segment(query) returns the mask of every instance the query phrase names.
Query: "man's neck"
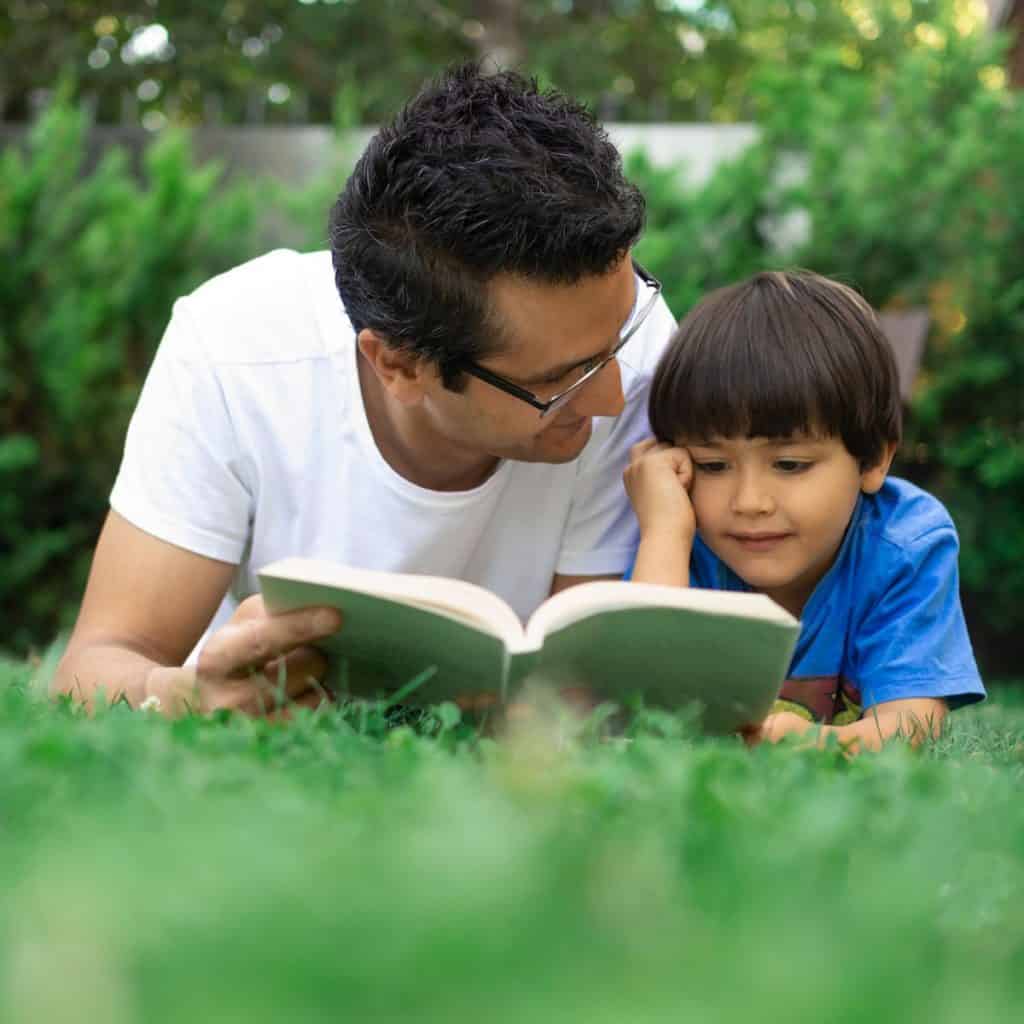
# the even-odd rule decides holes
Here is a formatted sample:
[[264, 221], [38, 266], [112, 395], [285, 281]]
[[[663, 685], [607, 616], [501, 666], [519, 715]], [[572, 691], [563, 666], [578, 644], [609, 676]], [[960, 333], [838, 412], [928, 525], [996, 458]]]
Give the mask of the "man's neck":
[[357, 353], [358, 378], [364, 406], [371, 433], [381, 455], [395, 472], [417, 486], [436, 491], [457, 491], [470, 490], [484, 483], [495, 471], [500, 461], [497, 457], [470, 451], [457, 446], [437, 432], [419, 407], [407, 407], [394, 401], [382, 386], [376, 375], [361, 354]]

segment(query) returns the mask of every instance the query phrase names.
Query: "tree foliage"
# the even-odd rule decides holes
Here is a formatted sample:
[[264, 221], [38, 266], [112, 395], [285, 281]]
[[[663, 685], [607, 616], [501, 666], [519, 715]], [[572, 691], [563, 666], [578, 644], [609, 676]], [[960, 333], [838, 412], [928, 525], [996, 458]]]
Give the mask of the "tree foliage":
[[338, 91], [355, 90], [361, 119], [376, 123], [394, 111], [423, 81], [451, 61], [484, 56], [534, 73], [590, 103], [606, 120], [747, 120], [757, 113], [753, 82], [763, 67], [798, 67], [824, 48], [834, 53], [847, 67], [868, 72], [909, 47], [923, 45], [936, 34], [974, 29], [984, 18], [984, 0], [612, 0], [229, 0], [221, 5], [198, 5], [180, 0], [111, 0], [105, 3], [64, 0], [14, 0], [0, 11], [0, 116], [17, 119], [29, 116], [35, 96], [69, 71], [101, 121], [134, 120], [149, 113], [154, 126], [169, 120], [292, 120], [328, 123]]

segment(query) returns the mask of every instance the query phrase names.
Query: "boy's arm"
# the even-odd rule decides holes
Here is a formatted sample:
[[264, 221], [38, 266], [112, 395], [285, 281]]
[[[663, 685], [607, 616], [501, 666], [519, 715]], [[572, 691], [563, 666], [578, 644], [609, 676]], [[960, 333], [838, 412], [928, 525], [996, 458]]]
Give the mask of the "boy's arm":
[[770, 715], [758, 726], [744, 733], [744, 738], [750, 746], [763, 741], [775, 743], [787, 735], [815, 734], [818, 747], [824, 746], [833, 734], [848, 753], [855, 754], [865, 750], [879, 751], [887, 741], [896, 738], [907, 740], [915, 747], [925, 741], [939, 737], [948, 708], [944, 700], [936, 698], [907, 698], [880, 703], [868, 709], [861, 720], [843, 726], [819, 725], [791, 712], [782, 712]]
[[692, 542], [688, 542], [676, 532], [669, 530], [659, 534], [642, 534], [636, 560], [631, 577], [632, 582], [656, 583], [673, 586], [685, 587], [689, 585], [689, 568], [692, 546]]
[[696, 526], [694, 514], [688, 491], [692, 476], [692, 465], [688, 453], [683, 449], [660, 443], [652, 439], [633, 446], [629, 468], [624, 472], [624, 483], [640, 526], [640, 543], [631, 578], [635, 582], [644, 582], [686, 587], [689, 583], [689, 566]]

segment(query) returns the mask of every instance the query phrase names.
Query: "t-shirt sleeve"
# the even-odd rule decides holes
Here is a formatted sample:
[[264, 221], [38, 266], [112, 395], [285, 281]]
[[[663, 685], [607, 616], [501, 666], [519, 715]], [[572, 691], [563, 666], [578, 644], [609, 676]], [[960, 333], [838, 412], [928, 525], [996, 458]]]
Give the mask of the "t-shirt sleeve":
[[598, 420], [594, 431], [607, 432], [601, 442], [596, 436], [581, 459], [568, 521], [564, 532], [556, 573], [564, 575], [621, 575], [630, 567], [635, 557], [639, 536], [639, 529], [622, 480], [632, 446], [650, 436], [647, 407], [651, 375], [655, 364], [676, 324], [663, 301], [654, 311], [644, 339], [636, 354], [622, 357], [633, 362], [623, 411], [614, 421]]
[[630, 446], [648, 436], [645, 390], [643, 398], [629, 403], [604, 441], [589, 454], [588, 465], [582, 466], [573, 491], [573, 498], [556, 568], [558, 575], [599, 575], [622, 574], [635, 556], [638, 540], [638, 527], [625, 491], [622, 476], [628, 462]]
[[860, 688], [863, 708], [887, 701], [912, 698], [944, 698], [952, 708], [984, 699], [985, 691], [974, 658], [959, 597], [958, 542], [953, 526], [944, 526], [929, 531], [905, 549], [897, 550], [883, 590], [872, 595], [866, 614], [854, 630], [852, 674]]
[[109, 500], [112, 508], [132, 524], [161, 539], [204, 556], [232, 563], [240, 562], [245, 548], [252, 512], [252, 498], [221, 383], [214, 366], [202, 353], [186, 301], [179, 299], [148, 375], [128, 429], [122, 463]]

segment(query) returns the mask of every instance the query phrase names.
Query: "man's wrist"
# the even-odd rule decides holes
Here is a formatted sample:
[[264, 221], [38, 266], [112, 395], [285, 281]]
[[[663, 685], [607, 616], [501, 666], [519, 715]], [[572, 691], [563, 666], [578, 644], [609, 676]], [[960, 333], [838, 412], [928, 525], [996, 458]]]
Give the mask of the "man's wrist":
[[145, 680], [143, 698], [139, 705], [140, 709], [158, 711], [169, 716], [175, 716], [191, 710], [198, 711], [198, 693], [194, 668], [185, 666], [156, 666], [147, 673]]

